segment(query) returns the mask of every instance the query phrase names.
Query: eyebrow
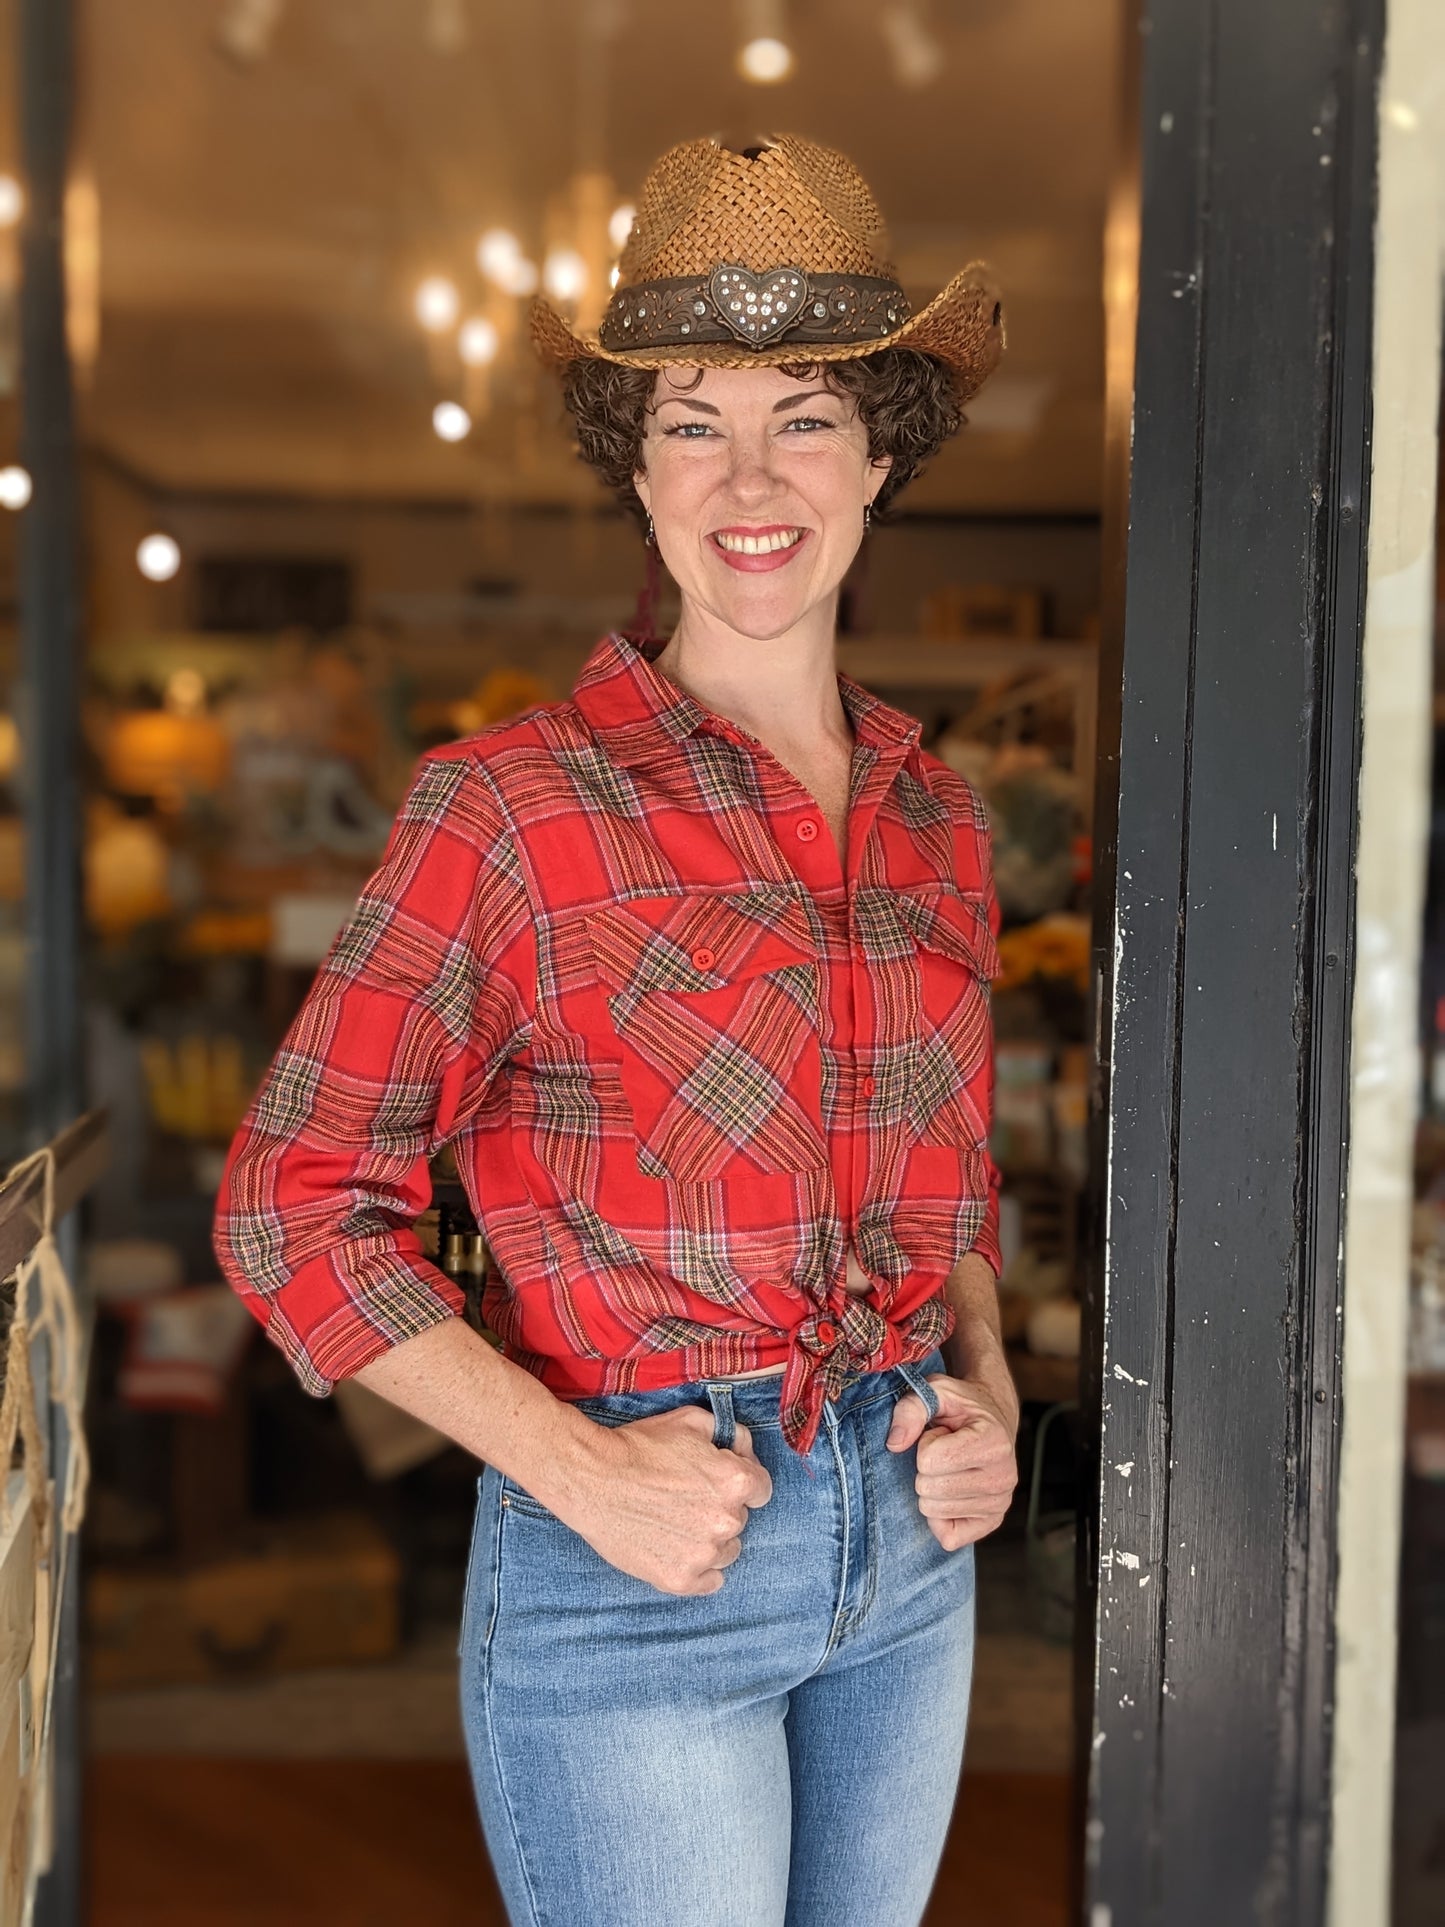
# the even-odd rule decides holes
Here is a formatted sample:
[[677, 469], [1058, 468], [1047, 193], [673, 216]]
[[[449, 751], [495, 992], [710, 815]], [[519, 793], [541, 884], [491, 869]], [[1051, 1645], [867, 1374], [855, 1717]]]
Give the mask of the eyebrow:
[[[717, 417], [722, 413], [717, 407], [687, 394], [673, 394], [662, 397], [655, 403], [656, 410], [672, 401], [692, 408], [696, 411]], [[774, 404], [771, 412], [776, 413], [789, 409], [810, 400], [817, 401], [820, 391], [814, 388], [808, 388], [782, 398]]]

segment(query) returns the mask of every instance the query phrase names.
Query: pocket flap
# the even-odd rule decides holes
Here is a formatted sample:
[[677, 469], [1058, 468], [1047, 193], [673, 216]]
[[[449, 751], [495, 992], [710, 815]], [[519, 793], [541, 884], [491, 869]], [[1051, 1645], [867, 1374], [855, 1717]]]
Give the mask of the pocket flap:
[[982, 893], [964, 893], [942, 887], [934, 890], [914, 890], [899, 892], [898, 906], [919, 945], [965, 966], [987, 982], [1000, 975], [1000, 961], [995, 939], [989, 926], [987, 897]]
[[773, 890], [635, 898], [589, 915], [586, 924], [598, 975], [619, 990], [689, 992], [709, 990], [791, 964], [814, 962], [816, 955], [805, 906], [793, 891]]

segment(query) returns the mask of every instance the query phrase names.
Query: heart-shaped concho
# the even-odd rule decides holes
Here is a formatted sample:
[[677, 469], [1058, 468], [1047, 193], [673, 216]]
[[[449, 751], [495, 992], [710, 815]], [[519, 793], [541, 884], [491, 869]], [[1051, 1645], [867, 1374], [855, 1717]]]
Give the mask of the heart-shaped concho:
[[721, 320], [743, 341], [760, 345], [780, 335], [800, 314], [808, 293], [807, 276], [794, 267], [779, 267], [759, 274], [731, 265], [722, 265], [712, 273], [708, 287]]

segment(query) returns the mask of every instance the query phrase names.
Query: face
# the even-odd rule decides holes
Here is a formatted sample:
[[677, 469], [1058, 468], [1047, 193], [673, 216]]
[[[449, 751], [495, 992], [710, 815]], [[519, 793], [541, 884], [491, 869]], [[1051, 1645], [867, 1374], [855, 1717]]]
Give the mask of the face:
[[635, 486], [654, 523], [657, 545], [683, 596], [683, 609], [704, 612], [738, 633], [761, 640], [781, 636], [815, 613], [831, 623], [837, 590], [862, 538], [864, 511], [886, 479], [887, 461], [871, 462], [864, 428], [850, 399], [831, 392], [819, 374], [802, 381], [773, 367], [734, 369], [663, 369], [658, 372]]

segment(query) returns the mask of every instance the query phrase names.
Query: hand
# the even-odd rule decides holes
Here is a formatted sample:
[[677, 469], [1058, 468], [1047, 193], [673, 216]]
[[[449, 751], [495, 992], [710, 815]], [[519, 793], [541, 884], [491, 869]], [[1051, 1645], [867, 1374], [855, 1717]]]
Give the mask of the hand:
[[755, 1456], [749, 1428], [738, 1423], [731, 1451], [713, 1445], [713, 1414], [699, 1406], [688, 1406], [612, 1428], [597, 1427], [589, 1469], [564, 1502], [551, 1508], [613, 1566], [671, 1595], [711, 1595], [723, 1586], [725, 1569], [739, 1557], [748, 1512], [767, 1503], [773, 1494], [770, 1476]]
[[902, 1452], [917, 1443], [915, 1487], [920, 1511], [942, 1548], [953, 1552], [986, 1536], [1002, 1522], [1018, 1478], [1014, 1446], [1017, 1428], [1017, 1406], [998, 1396], [984, 1381], [937, 1374], [927, 1378], [940, 1402], [939, 1416], [929, 1426], [924, 1401], [911, 1391], [897, 1401], [887, 1442], [889, 1451]]

